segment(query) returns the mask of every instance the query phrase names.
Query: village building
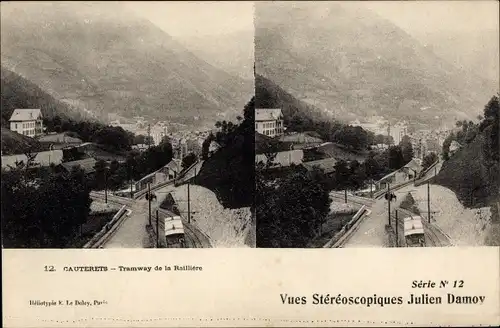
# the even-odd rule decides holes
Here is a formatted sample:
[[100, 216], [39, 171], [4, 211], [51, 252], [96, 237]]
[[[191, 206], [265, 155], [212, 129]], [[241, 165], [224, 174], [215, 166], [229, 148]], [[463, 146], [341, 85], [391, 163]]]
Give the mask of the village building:
[[51, 150], [56, 149], [62, 149], [70, 147], [74, 147], [79, 145], [83, 143], [81, 139], [70, 136], [68, 133], [52, 133], [39, 137], [38, 140], [42, 143], [49, 144]]
[[378, 190], [386, 189], [388, 184], [392, 185], [399, 184], [412, 180], [415, 180], [419, 175], [422, 170], [421, 160], [414, 158], [411, 161], [401, 168], [385, 176], [379, 180], [376, 184]]
[[[302, 163], [304, 159], [304, 154], [303, 150], [290, 150], [288, 151], [277, 152], [275, 157], [273, 160], [273, 166], [280, 167], [287, 167], [293, 164], [298, 165]], [[265, 165], [267, 162], [267, 158], [265, 154], [257, 154], [255, 160], [256, 163], [263, 162]]]
[[98, 162], [93, 158], [85, 158], [85, 159], [74, 161], [61, 163], [58, 167], [59, 171], [71, 172], [74, 168], [79, 167], [88, 175], [94, 174], [96, 170], [95, 169], [95, 164]]
[[10, 130], [29, 137], [35, 137], [40, 135], [44, 133], [43, 121], [43, 117], [40, 109], [15, 109], [11, 116], [9, 120], [10, 124]]
[[168, 180], [170, 180], [174, 179], [179, 175], [182, 170], [182, 161], [177, 159], [172, 159], [172, 161], [171, 161], [161, 169], [163, 173], [167, 175]]
[[178, 159], [174, 159], [158, 170], [144, 177], [139, 181], [135, 183], [135, 188], [133, 189], [137, 191], [144, 190], [149, 184], [153, 185], [165, 182], [174, 179], [181, 173], [182, 169], [182, 161]]
[[301, 164], [307, 171], [312, 171], [316, 168], [322, 169], [324, 173], [328, 175], [332, 175], [335, 171], [334, 167], [337, 161], [336, 159], [332, 158], [325, 158], [327, 159], [322, 159], [313, 161], [305, 162]]
[[274, 137], [283, 135], [284, 131], [283, 118], [282, 110], [279, 108], [269, 109], [255, 108], [255, 131], [269, 137]]
[[279, 137], [279, 141], [291, 144], [292, 149], [300, 149], [318, 146], [324, 142], [321, 138], [311, 135], [313, 133], [302, 132], [304, 133], [293, 133]]
[[[31, 165], [36, 167], [45, 166], [50, 166], [51, 164], [58, 165], [62, 163], [63, 157], [63, 150], [50, 150], [48, 151], [44, 151], [32, 154], [34, 155], [36, 154]], [[13, 155], [2, 155], [1, 160], [2, 168], [9, 170], [12, 167], [16, 168], [16, 163], [22, 163], [26, 164], [28, 160], [26, 154], [17, 154]]]

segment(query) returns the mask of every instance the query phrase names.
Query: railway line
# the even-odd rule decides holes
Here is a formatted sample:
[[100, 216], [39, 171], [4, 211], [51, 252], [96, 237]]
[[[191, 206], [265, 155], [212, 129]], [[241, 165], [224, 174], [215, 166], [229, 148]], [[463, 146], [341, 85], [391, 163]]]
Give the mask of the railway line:
[[[129, 198], [117, 196], [108, 193], [107, 197], [107, 201], [115, 204], [126, 205], [132, 205], [134, 202], [134, 200]], [[105, 192], [98, 192], [92, 191], [90, 194], [91, 198], [100, 200], [104, 201], [106, 197], [104, 193]]]
[[[196, 231], [191, 225], [184, 222], [183, 221], [183, 226], [186, 237], [186, 242], [190, 247], [187, 248], [207, 248], [211, 247], [211, 245], [208, 239], [208, 237], [204, 236], [202, 232], [200, 231]], [[164, 210], [160, 208], [159, 207], [158, 212], [168, 216], [168, 215], [172, 215], [171, 214]], [[205, 240], [202, 240], [202, 236]]]
[[[348, 202], [349, 202], [360, 205], [370, 206], [374, 204], [375, 200], [373, 199], [365, 198], [357, 196], [349, 195], [347, 197]], [[345, 196], [343, 193], [339, 192], [332, 192], [330, 195], [332, 198], [340, 200], [345, 201]]]
[[[440, 229], [433, 225], [426, 222], [424, 218], [422, 221], [425, 231], [426, 247], [445, 247], [454, 246], [451, 242], [449, 237], [443, 233]], [[402, 213], [404, 215], [398, 215], [398, 223], [404, 226], [404, 217], [416, 216], [417, 215], [405, 209], [397, 208], [398, 212]], [[395, 219], [395, 215], [391, 215], [391, 219]], [[428, 245], [427, 240], [429, 243]]]

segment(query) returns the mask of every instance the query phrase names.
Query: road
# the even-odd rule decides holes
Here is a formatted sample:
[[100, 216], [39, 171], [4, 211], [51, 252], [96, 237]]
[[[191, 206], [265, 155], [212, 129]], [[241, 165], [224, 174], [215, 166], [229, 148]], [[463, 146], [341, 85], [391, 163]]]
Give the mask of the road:
[[[137, 199], [115, 196], [108, 192], [107, 198], [109, 202], [127, 206], [131, 213], [120, 225], [120, 226], [113, 235], [101, 248], [147, 248], [149, 244], [149, 237], [146, 228], [149, 216], [149, 209], [148, 202], [143, 195]], [[195, 227], [190, 225], [185, 227], [186, 241], [189, 247], [198, 248], [211, 247], [207, 238]], [[167, 194], [176, 188], [173, 184], [151, 188], [157, 196], [156, 200], [151, 202], [151, 210], [153, 221], [156, 211]], [[200, 161], [187, 172], [185, 178], [189, 178], [195, 176], [199, 171], [204, 161]], [[104, 192], [91, 192], [91, 198], [103, 201], [105, 200]]]
[[[343, 246], [343, 248], [363, 247], [387, 247], [388, 239], [385, 230], [385, 226], [388, 222], [387, 202], [384, 198], [376, 201], [370, 206], [371, 214], [363, 219], [357, 230], [347, 241]], [[348, 201], [349, 203], [349, 196]]]
[[[212, 246], [210, 241], [208, 237], [203, 233], [193, 224], [189, 224], [183, 220], [186, 244], [187, 244], [188, 248], [211, 248]], [[173, 185], [168, 185], [153, 191], [157, 195], [158, 203], [157, 201], [158, 207], [168, 194], [172, 192], [177, 188]], [[184, 220], [185, 215], [182, 215]], [[180, 208], [181, 207], [179, 203]]]
[[[145, 226], [147, 222], [148, 210], [148, 202], [145, 200], [133, 200], [108, 194], [108, 202], [126, 205], [130, 211], [130, 215], [122, 222], [120, 226], [113, 235], [101, 248], [145, 248], [148, 242], [148, 238]], [[92, 192], [91, 194], [92, 198], [104, 201], [104, 193], [100, 192]]]
[[145, 200], [137, 200], [127, 207], [131, 210], [130, 216], [124, 220], [120, 227], [112, 237], [104, 244], [102, 248], [146, 248], [149, 242], [149, 239], [145, 227], [148, 220], [148, 202]]
[[[366, 205], [373, 212], [363, 220], [357, 230], [342, 247], [388, 247], [388, 238], [385, 229], [385, 225], [388, 224], [388, 213], [387, 202], [384, 198], [378, 199], [374, 201], [360, 197], [352, 196], [348, 196], [348, 202]], [[427, 242], [427, 246], [434, 247], [452, 246], [453, 245], [448, 236], [435, 226], [424, 221], [424, 229]], [[407, 193], [416, 188], [410, 184], [394, 191], [397, 198], [391, 205], [391, 214], [396, 208], [400, 211], [400, 215], [405, 216], [415, 215], [406, 210], [399, 209], [399, 205]], [[333, 198], [343, 199], [340, 193]], [[400, 227], [402, 228], [402, 217], [399, 217]], [[426, 179], [435, 175], [434, 173], [427, 175]], [[438, 167], [437, 172], [440, 172]]]

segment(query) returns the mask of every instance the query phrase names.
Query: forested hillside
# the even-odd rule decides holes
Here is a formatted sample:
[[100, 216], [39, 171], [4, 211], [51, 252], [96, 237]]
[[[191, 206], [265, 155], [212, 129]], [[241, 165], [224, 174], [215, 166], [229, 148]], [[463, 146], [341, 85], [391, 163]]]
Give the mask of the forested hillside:
[[[461, 202], [467, 206], [484, 206], [498, 200], [500, 196], [500, 180], [499, 141], [499, 97], [494, 95], [484, 108], [484, 114], [480, 123], [476, 125], [472, 122], [462, 121], [457, 124], [463, 129], [452, 134], [445, 140], [443, 153], [450, 158], [444, 162], [441, 170], [434, 182], [454, 191]], [[452, 141], [456, 141], [463, 147], [453, 154], [449, 154], [449, 147]]]

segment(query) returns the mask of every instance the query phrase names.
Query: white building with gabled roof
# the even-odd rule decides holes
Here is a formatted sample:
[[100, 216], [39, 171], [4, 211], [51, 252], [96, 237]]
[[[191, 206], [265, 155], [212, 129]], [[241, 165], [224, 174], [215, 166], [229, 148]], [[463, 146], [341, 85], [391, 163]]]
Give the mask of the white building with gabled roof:
[[40, 109], [15, 109], [12, 114], [9, 120], [10, 124], [10, 130], [29, 137], [34, 137], [43, 134], [44, 129], [43, 126], [43, 117]]
[[284, 131], [282, 110], [279, 108], [269, 109], [255, 108], [255, 131], [269, 137], [274, 137], [283, 135]]

